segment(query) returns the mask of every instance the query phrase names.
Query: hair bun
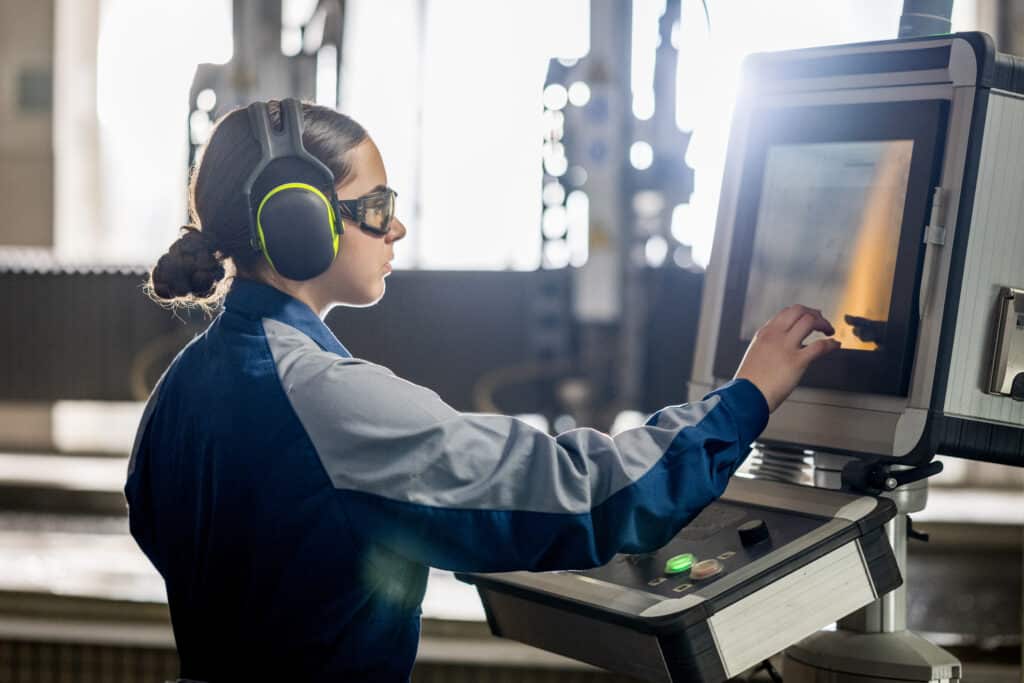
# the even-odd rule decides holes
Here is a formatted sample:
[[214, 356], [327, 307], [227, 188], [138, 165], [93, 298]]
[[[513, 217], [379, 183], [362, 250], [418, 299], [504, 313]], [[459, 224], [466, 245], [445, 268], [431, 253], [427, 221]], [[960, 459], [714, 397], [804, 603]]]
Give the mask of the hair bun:
[[181, 236], [158, 261], [151, 275], [152, 290], [159, 299], [171, 300], [191, 296], [197, 299], [205, 299], [211, 295], [225, 275], [225, 271], [217, 252], [206, 235], [195, 226], [185, 225]]

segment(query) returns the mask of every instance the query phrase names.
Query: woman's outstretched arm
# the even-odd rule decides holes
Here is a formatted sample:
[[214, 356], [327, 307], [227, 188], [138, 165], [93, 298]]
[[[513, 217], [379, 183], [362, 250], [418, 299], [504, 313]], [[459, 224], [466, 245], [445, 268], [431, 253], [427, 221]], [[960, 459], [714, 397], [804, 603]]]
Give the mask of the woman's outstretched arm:
[[643, 426], [612, 437], [593, 429], [576, 429], [553, 437], [510, 416], [458, 413], [433, 392], [399, 378], [381, 366], [320, 351], [307, 338], [274, 321], [265, 323], [281, 381], [337, 493], [336, 499], [357, 534], [417, 562], [456, 571], [554, 570], [602, 565], [616, 553], [656, 550], [721, 493], [768, 420], [769, 407], [760, 390], [747, 380], [734, 380], [697, 403], [663, 408]]

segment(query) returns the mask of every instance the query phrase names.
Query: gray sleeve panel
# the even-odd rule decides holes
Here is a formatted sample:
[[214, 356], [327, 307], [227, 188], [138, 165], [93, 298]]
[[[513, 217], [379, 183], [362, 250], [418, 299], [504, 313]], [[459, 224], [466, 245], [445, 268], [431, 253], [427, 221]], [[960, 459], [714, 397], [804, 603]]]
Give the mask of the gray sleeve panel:
[[666, 407], [657, 412], [652, 424], [658, 428], [668, 430], [675, 433], [684, 428], [699, 423], [707, 413], [717, 405], [721, 398], [717, 395], [699, 402]]
[[510, 510], [556, 513], [585, 513], [642, 476], [662, 457], [682, 427], [698, 423], [720, 400], [717, 396], [700, 403], [664, 409], [657, 425], [628, 430], [613, 438], [593, 429], [577, 429], [552, 437], [513, 417], [457, 412], [431, 391], [395, 376], [387, 369], [362, 360], [345, 358], [323, 351], [297, 329], [267, 318], [264, 327], [282, 385], [335, 487], [366, 492], [394, 500], [444, 508]]

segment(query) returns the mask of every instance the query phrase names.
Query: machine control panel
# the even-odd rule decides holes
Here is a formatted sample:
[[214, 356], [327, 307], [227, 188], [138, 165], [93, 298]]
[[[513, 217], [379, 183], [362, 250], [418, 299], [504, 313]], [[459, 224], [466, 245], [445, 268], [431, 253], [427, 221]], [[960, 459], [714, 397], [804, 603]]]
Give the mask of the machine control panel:
[[[720, 501], [706, 508], [666, 545], [657, 551], [644, 554], [618, 555], [609, 564], [596, 569], [572, 572], [606, 582], [631, 585], [667, 597], [690, 592], [715, 580], [723, 579], [743, 567], [771, 553], [775, 548], [793, 542], [829, 521], [796, 513], [749, 507], [724, 501]], [[769, 523], [775, 531], [774, 536], [769, 530]]]
[[724, 496], [706, 508], [662, 548], [648, 553], [619, 555], [601, 567], [586, 570], [459, 575], [477, 587], [494, 633], [609, 669], [654, 681], [722, 682], [899, 586], [902, 580], [883, 525], [896, 514], [891, 500], [734, 476]]

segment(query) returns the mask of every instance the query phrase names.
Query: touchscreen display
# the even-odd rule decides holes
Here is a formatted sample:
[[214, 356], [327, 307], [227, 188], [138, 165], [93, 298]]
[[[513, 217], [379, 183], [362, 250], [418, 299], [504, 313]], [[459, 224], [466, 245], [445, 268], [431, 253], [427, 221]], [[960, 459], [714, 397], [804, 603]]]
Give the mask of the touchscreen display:
[[796, 302], [821, 310], [834, 326], [843, 349], [879, 351], [889, 317], [895, 269], [913, 149], [914, 140], [886, 140], [769, 145], [766, 152], [761, 199], [756, 218], [751, 262], [740, 327], [741, 339], [751, 340], [757, 328], [786, 306]]

